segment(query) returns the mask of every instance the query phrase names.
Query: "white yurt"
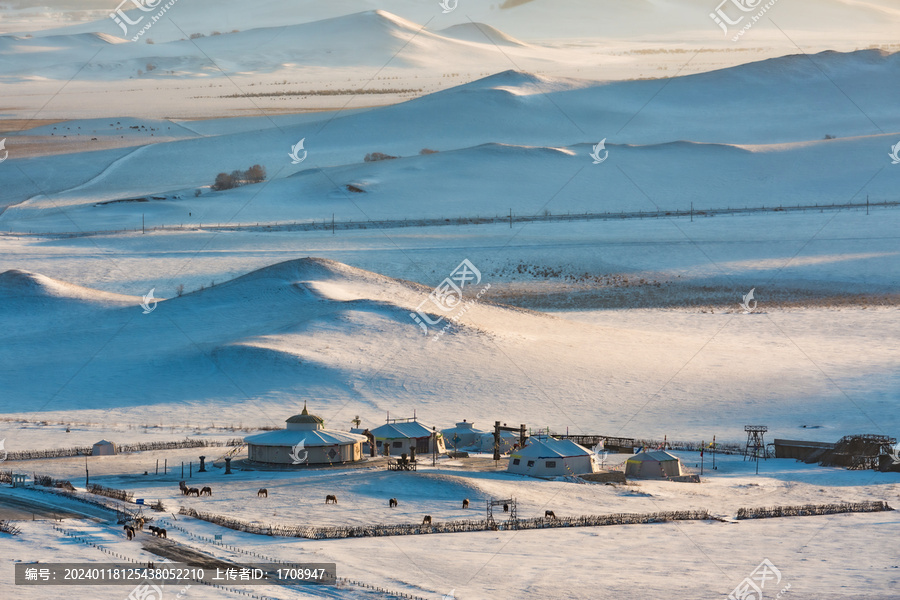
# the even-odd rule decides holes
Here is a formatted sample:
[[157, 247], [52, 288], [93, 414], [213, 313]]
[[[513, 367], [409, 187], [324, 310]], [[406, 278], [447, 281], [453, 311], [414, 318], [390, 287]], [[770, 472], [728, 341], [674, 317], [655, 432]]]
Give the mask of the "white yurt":
[[480, 448], [480, 442], [481, 436], [488, 432], [474, 428], [474, 424], [464, 419], [462, 422], [456, 423], [455, 427], [441, 430], [448, 447], [454, 447], [458, 449]]
[[310, 465], [337, 464], [362, 460], [362, 444], [367, 440], [364, 436], [343, 431], [325, 429], [323, 418], [310, 414], [305, 405], [302, 412], [287, 419], [285, 429], [261, 433], [249, 436], [244, 439], [248, 446], [249, 461], [277, 465], [295, 465], [299, 467]]
[[101, 440], [92, 445], [92, 456], [111, 455], [117, 455], [117, 448], [115, 443], [105, 440]]
[[627, 459], [625, 471], [626, 477], [630, 477], [646, 479], [666, 479], [670, 477], [677, 477], [684, 474], [680, 460], [675, 456], [665, 451], [643, 451]]
[[546, 436], [531, 436], [524, 448], [518, 449], [510, 454], [507, 472], [542, 477], [551, 477], [577, 475], [594, 472], [594, 464], [589, 450], [569, 440], [560, 440]]
[[[508, 454], [520, 441], [519, 434], [508, 431], [500, 431], [500, 454]], [[485, 433], [480, 436], [479, 444], [481, 452], [492, 453], [494, 444], [494, 433]]]

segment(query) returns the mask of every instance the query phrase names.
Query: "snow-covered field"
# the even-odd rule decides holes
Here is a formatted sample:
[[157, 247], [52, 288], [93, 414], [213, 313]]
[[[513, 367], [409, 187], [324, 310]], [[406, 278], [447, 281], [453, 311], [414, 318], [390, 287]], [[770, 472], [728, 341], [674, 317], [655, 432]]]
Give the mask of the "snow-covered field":
[[[112, 5], [98, 0], [4, 1], [0, 11], [0, 452], [87, 446], [101, 439], [127, 443], [198, 438], [223, 441], [278, 426], [306, 404], [332, 428], [376, 427], [390, 414], [446, 429], [464, 418], [487, 430], [495, 420], [564, 432], [692, 441], [744, 442], [746, 423], [768, 424], [768, 437], [834, 442], [848, 433], [900, 433], [900, 268], [900, 155], [900, 11], [892, 0], [709, 0], [507, 0], [503, 2], [376, 0], [183, 0]], [[617, 486], [528, 479], [445, 459], [410, 474], [369, 466], [296, 472], [212, 470], [201, 483], [214, 487], [211, 499], [178, 495], [179, 465], [226, 452], [227, 447], [0, 463], [0, 468], [67, 479], [83, 489], [86, 463], [93, 481], [165, 503], [173, 542], [223, 559], [337, 562], [339, 576], [422, 598], [724, 598], [766, 558], [783, 577], [763, 598], [896, 598], [898, 512], [734, 521], [738, 507], [874, 500], [900, 505], [900, 476], [771, 460], [756, 465], [723, 455], [699, 485], [644, 481]], [[180, 505], [261, 523], [332, 525], [482, 518], [485, 498], [516, 496], [522, 517], [707, 509], [721, 521], [317, 541], [253, 536], [177, 515]], [[82, 503], [0, 484], [0, 510], [29, 503], [83, 513], [85, 519], [19, 521], [21, 536], [0, 535], [0, 598], [126, 598], [129, 587], [30, 588], [12, 585], [13, 562], [152, 560], [153, 555]], [[479, 275], [463, 291], [469, 303], [445, 314], [428, 297], [466, 259]], [[378, 598], [385, 594], [358, 587], [248, 590], [268, 598]], [[461, 219], [568, 215], [635, 212], [642, 218], [459, 224]], [[265, 181], [215, 192], [216, 176], [263, 166]], [[237, 592], [199, 586], [166, 591], [165, 599], [242, 597]], [[813, 210], [709, 216], [704, 210], [799, 206]], [[699, 455], [682, 452], [685, 465], [699, 473]], [[815, 209], [852, 202], [852, 210]], [[664, 214], [694, 209], [691, 218]]]

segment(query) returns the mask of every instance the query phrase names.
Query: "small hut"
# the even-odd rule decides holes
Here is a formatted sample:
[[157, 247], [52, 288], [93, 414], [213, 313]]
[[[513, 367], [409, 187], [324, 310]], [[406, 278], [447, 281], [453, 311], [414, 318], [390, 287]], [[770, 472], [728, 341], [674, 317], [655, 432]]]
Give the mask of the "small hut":
[[684, 475], [680, 460], [669, 452], [660, 450], [661, 451], [643, 451], [627, 459], [625, 471], [626, 477], [646, 479], [667, 479]]
[[388, 419], [385, 424], [370, 430], [376, 441], [377, 452], [379, 455], [384, 454], [386, 445], [391, 456], [398, 456], [404, 453], [410, 453], [410, 449], [414, 448], [416, 453], [421, 454], [431, 453], [433, 449], [437, 453], [445, 453], [444, 438], [440, 432], [435, 432], [417, 421], [416, 417], [406, 418]]
[[594, 467], [590, 451], [570, 440], [559, 440], [552, 437], [540, 436], [531, 436], [525, 447], [514, 451], [510, 455], [507, 472], [542, 477], [553, 477], [584, 474], [594, 472]]
[[101, 440], [92, 445], [92, 456], [117, 455], [117, 448], [115, 443], [105, 440]]

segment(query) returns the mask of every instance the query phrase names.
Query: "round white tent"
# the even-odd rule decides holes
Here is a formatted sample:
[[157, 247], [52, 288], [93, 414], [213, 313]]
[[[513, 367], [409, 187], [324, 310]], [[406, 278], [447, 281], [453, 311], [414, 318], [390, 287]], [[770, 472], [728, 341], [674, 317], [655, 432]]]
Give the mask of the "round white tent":
[[661, 451], [647, 451], [641, 452], [627, 459], [625, 471], [626, 477], [649, 479], [664, 479], [681, 476], [683, 472], [680, 460], [669, 452]]
[[467, 449], [471, 447], [479, 447], [481, 436], [488, 432], [474, 428], [474, 424], [463, 420], [462, 422], [458, 422], [455, 427], [441, 430], [447, 445], [460, 449]]
[[303, 466], [308, 465], [334, 464], [358, 461], [362, 459], [361, 447], [366, 437], [348, 432], [324, 429], [324, 420], [317, 416], [309, 414], [305, 405], [302, 413], [286, 419], [286, 429], [258, 434], [246, 437], [245, 441], [248, 445], [248, 457], [250, 461], [270, 464]]
[[[509, 453], [515, 445], [519, 443], [519, 435], [515, 433], [507, 431], [500, 431], [500, 450], [501, 454]], [[481, 452], [489, 453], [493, 452], [494, 440], [494, 433], [485, 433], [480, 436], [479, 444]]]

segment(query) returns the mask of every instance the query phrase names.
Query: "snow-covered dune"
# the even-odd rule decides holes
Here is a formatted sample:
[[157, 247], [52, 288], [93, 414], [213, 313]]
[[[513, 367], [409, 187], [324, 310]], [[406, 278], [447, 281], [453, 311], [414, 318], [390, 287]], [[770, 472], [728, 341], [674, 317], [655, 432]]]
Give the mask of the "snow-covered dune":
[[[692, 202], [702, 208], [805, 203], [843, 203], [866, 195], [889, 200], [900, 172], [883, 168], [900, 126], [900, 114], [893, 108], [900, 93], [900, 54], [864, 51], [779, 58], [711, 73], [658, 81], [600, 83], [548, 77], [509, 71], [402, 104], [344, 115], [324, 115], [297, 125], [260, 118], [256, 131], [243, 119], [236, 133], [214, 136], [215, 124], [200, 123], [205, 137], [152, 145], [139, 150], [98, 152], [81, 176], [73, 171], [90, 155], [80, 154], [11, 161], [10, 178], [0, 194], [0, 204], [22, 203], [0, 215], [0, 226], [16, 230], [43, 227], [49, 231], [70, 230], [73, 218], [82, 231], [134, 226], [137, 213], [131, 204], [93, 206], [99, 202], [156, 195], [161, 201], [139, 207], [152, 224], [251, 222], [321, 219], [334, 213], [344, 219], [490, 216], [513, 209], [531, 215], [555, 197], [551, 212], [584, 212], [686, 208]], [[217, 173], [243, 169], [257, 163], [266, 167], [271, 182], [194, 199], [194, 190], [211, 184]], [[124, 128], [101, 120], [52, 125], [56, 133]], [[162, 134], [186, 135], [192, 124], [140, 123]], [[591, 165], [591, 147], [604, 138], [610, 159], [601, 165]], [[306, 159], [296, 166], [287, 155], [300, 138], [305, 141]], [[365, 164], [362, 158], [373, 151], [406, 158]], [[417, 156], [422, 149], [439, 150], [438, 154]], [[67, 207], [65, 216], [45, 209]], [[364, 193], [347, 194], [347, 184]]]
[[488, 64], [509, 64], [509, 59], [496, 46], [519, 49], [537, 56], [550, 50], [534, 49], [487, 25], [463, 24], [442, 32], [431, 32], [421, 25], [379, 9], [335, 17], [314, 22], [220, 32], [208, 36], [149, 44], [137, 43], [107, 34], [79, 33], [27, 38], [19, 36], [0, 36], [0, 76], [15, 81], [33, 77], [72, 78], [74, 68], [80, 80], [117, 80], [141, 75], [191, 77], [219, 77], [223, 74], [265, 73], [285, 68], [316, 67], [381, 67], [389, 63], [394, 67], [440, 67], [451, 57], [454, 68], [477, 67]]
[[[788, 325], [792, 340], [829, 366], [830, 381], [810, 381], [810, 366], [764, 317], [737, 319], [717, 337], [717, 344], [667, 384], [708, 339], [708, 331], [651, 331], [637, 322], [619, 319], [614, 325], [568, 320], [490, 304], [490, 291], [441, 336], [425, 335], [410, 314], [427, 298], [429, 289], [323, 259], [307, 258], [275, 264], [203, 290], [160, 301], [151, 313], [143, 315], [139, 299], [97, 293], [29, 274], [10, 272], [0, 275], [2, 290], [38, 289], [0, 304], [0, 412], [65, 411], [132, 413], [130, 418], [176, 420], [198, 410], [222, 420], [277, 424], [306, 400], [313, 400], [325, 417], [334, 420], [343, 409], [376, 417], [386, 411], [419, 411], [448, 422], [461, 412], [486, 422], [495, 414], [528, 415], [529, 422], [612, 431], [622, 427], [660, 431], [659, 418], [672, 436], [711, 421], [722, 427], [738, 427], [751, 411], [764, 413], [788, 433], [811, 414], [825, 427], [864, 427], [893, 381], [896, 350], [874, 356], [861, 350], [876, 330], [890, 336], [888, 323], [857, 319], [857, 329], [837, 341], [820, 337], [810, 317]], [[864, 382], [870, 391], [852, 406], [830, 388], [831, 381], [850, 391]], [[754, 361], [741, 360], [753, 351]]]
[[[721, 41], [722, 33], [709, 17], [716, 4], [703, 0], [569, 0], [563, 5], [554, 0], [509, 0], [495, 3], [477, 2], [463, 3], [450, 13], [443, 14], [439, 2], [423, 2], [419, 0], [331, 0], [324, 2], [309, 0], [293, 0], [287, 16], [283, 0], [257, 0], [250, 11], [240, 0], [180, 0], [168, 11], [165, 18], [153, 26], [152, 35], [158, 41], [169, 41], [193, 32], [205, 33], [283, 25], [286, 17], [295, 23], [307, 23], [345, 15], [356, 11], [383, 9], [418, 22], [433, 21], [439, 28], [471, 21], [489, 23], [519, 38], [537, 38], [602, 37], [607, 39], [675, 37], [689, 32], [704, 35], [711, 41]], [[900, 11], [892, 0], [801, 0], [776, 4], [779, 25], [797, 31], [828, 32], [832, 38], [880, 30], [887, 36], [900, 24]], [[66, 32], [101, 32], [121, 36], [124, 32], [103, 13], [98, 20], [59, 29]], [[31, 29], [42, 20], [34, 13], [16, 28], [21, 31]], [[48, 28], [59, 26], [48, 13], [44, 26]], [[127, 14], [135, 20], [144, 13], [133, 10]]]

